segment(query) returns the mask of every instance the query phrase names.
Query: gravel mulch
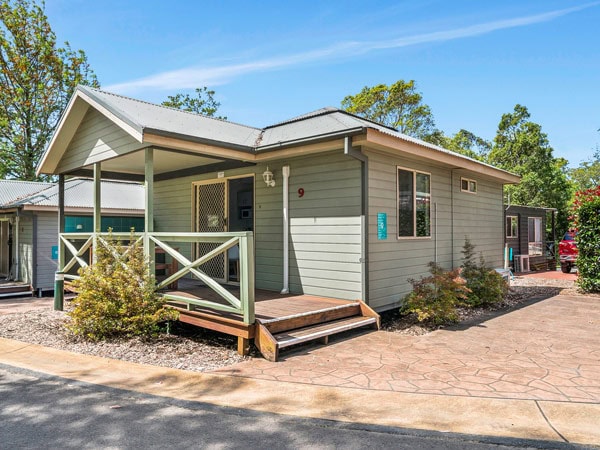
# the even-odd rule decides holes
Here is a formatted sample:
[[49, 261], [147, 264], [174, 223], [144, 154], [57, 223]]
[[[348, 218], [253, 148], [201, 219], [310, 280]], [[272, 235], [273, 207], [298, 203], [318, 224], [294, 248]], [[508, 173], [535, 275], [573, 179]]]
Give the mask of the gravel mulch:
[[[38, 308], [29, 311], [0, 315], [0, 337], [56, 348], [73, 352], [180, 369], [203, 372], [231, 365], [259, 355], [255, 352], [249, 357], [242, 357], [236, 353], [237, 340], [233, 337], [183, 324], [175, 324], [171, 334], [163, 334], [153, 340], [131, 339], [118, 339], [96, 343], [74, 338], [66, 329], [65, 325], [69, 319], [67, 313], [55, 311], [48, 308]], [[493, 307], [459, 310], [461, 322], [469, 321], [492, 314], [496, 311], [507, 311], [518, 307], [534, 298], [547, 298], [561, 293], [579, 295], [572, 281], [517, 277], [512, 282], [510, 293], [504, 302]], [[409, 335], [422, 335], [443, 327], [419, 324], [413, 316], [401, 316], [396, 312], [382, 313], [382, 330]]]
[[4, 315], [0, 315], [0, 337], [51, 347], [72, 352], [179, 369], [203, 372], [234, 364], [249, 359], [238, 354], [236, 350], [237, 338], [179, 323], [174, 324], [171, 334], [162, 334], [155, 338], [147, 340], [138, 338], [124, 339], [115, 339], [99, 342], [89, 342], [75, 337], [64, 328], [69, 319], [67, 313], [45, 309], [38, 309], [30, 311]]

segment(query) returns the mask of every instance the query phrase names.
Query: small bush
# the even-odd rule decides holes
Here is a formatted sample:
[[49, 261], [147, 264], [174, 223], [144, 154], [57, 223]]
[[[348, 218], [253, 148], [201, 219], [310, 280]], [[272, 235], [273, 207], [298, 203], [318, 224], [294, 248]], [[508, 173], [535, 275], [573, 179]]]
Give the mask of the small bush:
[[469, 290], [465, 303], [471, 307], [475, 307], [495, 304], [503, 301], [508, 292], [508, 285], [499, 273], [487, 266], [481, 254], [478, 264], [475, 259], [475, 246], [465, 236], [465, 242], [462, 250], [464, 261], [461, 267], [461, 275], [466, 281], [466, 286]]
[[148, 265], [139, 242], [127, 247], [113, 241], [112, 237], [99, 243], [96, 250], [96, 263], [79, 271], [81, 277], [73, 283], [78, 295], [73, 301], [74, 308], [69, 314], [71, 318], [69, 329], [76, 335], [95, 341], [110, 337], [127, 336], [138, 336], [149, 337], [157, 334], [160, 329], [159, 324], [165, 321], [178, 319], [177, 312], [164, 306], [160, 298], [156, 293], [154, 276], [150, 274]]
[[428, 264], [431, 275], [418, 280], [410, 280], [414, 290], [404, 298], [405, 304], [401, 311], [407, 313], [411, 312], [417, 314], [417, 319], [421, 322], [430, 321], [437, 325], [458, 321], [457, 307], [467, 298], [469, 291], [459, 274], [459, 270], [445, 271], [433, 261]]
[[599, 187], [576, 193], [573, 215], [574, 223], [577, 230], [576, 238], [576, 242], [579, 253], [578, 254], [576, 263], [578, 268], [578, 274], [577, 283], [583, 292], [600, 292], [600, 185]]

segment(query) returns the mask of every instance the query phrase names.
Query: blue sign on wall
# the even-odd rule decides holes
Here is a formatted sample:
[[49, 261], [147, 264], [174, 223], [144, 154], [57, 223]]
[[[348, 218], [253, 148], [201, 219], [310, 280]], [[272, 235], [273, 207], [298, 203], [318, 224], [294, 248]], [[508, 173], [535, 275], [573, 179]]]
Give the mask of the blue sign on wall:
[[378, 240], [386, 240], [387, 238], [387, 214], [385, 213], [378, 213], [377, 216], [377, 230]]
[[52, 246], [51, 251], [52, 254], [51, 255], [52, 260], [58, 260], [58, 246]]

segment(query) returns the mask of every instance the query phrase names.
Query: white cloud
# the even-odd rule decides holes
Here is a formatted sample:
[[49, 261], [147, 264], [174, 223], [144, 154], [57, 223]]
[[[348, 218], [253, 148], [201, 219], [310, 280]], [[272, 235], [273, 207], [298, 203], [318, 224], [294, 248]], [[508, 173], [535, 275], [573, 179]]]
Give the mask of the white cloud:
[[426, 43], [442, 42], [485, 34], [504, 29], [521, 27], [553, 20], [562, 16], [598, 5], [600, 2], [593, 2], [578, 6], [534, 15], [478, 24], [455, 29], [426, 33], [379, 41], [348, 41], [312, 51], [254, 61], [241, 64], [226, 65], [210, 67], [194, 67], [164, 72], [130, 81], [106, 86], [106, 90], [119, 93], [129, 93], [144, 89], [161, 90], [174, 90], [191, 89], [201, 86], [216, 86], [228, 83], [236, 77], [249, 73], [273, 70], [334, 58], [342, 58], [365, 53], [376, 50], [406, 47]]

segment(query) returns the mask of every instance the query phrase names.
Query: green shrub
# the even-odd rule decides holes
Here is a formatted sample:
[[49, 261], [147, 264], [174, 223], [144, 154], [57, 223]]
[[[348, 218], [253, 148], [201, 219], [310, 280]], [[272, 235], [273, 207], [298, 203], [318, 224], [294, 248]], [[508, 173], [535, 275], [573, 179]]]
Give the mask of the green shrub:
[[95, 341], [110, 337], [129, 336], [138, 336], [149, 337], [157, 334], [160, 330], [160, 324], [165, 321], [178, 319], [177, 312], [164, 306], [160, 298], [156, 293], [154, 276], [150, 274], [148, 265], [139, 242], [126, 247], [110, 238], [99, 241], [96, 251], [96, 263], [79, 271], [81, 277], [73, 283], [78, 295], [73, 301], [74, 308], [69, 314], [71, 318], [69, 329], [76, 335]]
[[573, 219], [577, 230], [576, 239], [577, 247], [579, 251], [576, 262], [578, 269], [578, 274], [577, 283], [583, 292], [600, 292], [600, 185], [598, 187], [577, 193], [575, 198]]
[[459, 270], [445, 271], [433, 261], [428, 264], [431, 275], [418, 280], [410, 280], [414, 290], [403, 299], [405, 303], [401, 311], [416, 313], [419, 322], [429, 321], [437, 325], [458, 321], [457, 308], [467, 297], [469, 291], [459, 274]]
[[463, 254], [463, 263], [461, 267], [461, 275], [466, 281], [466, 285], [469, 290], [465, 303], [470, 307], [474, 307], [488, 305], [492, 305], [503, 301], [508, 292], [508, 285], [499, 273], [487, 266], [481, 254], [478, 264], [475, 259], [475, 247], [466, 236], [462, 252]]

